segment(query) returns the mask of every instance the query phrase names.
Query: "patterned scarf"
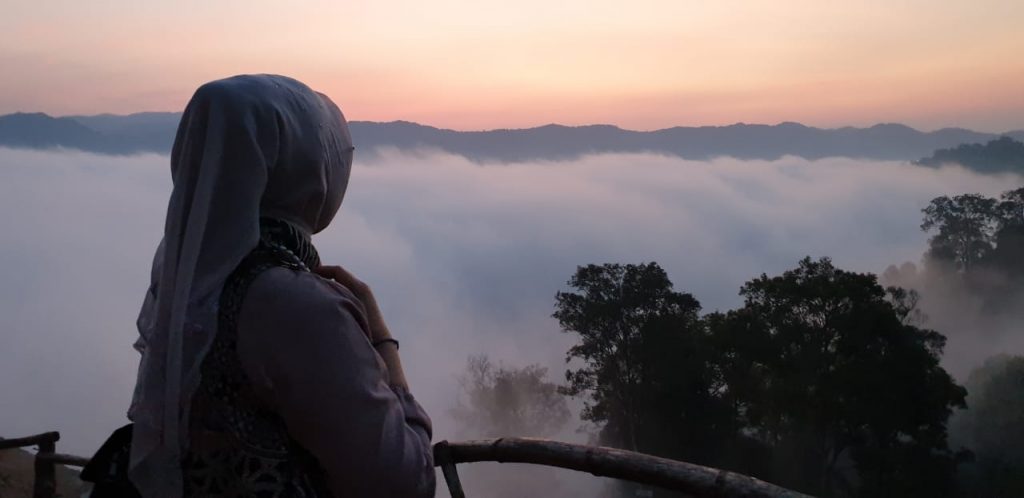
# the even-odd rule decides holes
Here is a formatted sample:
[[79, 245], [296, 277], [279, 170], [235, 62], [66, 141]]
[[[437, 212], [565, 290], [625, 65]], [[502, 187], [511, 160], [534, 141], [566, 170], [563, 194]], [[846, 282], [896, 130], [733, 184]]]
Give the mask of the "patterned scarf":
[[318, 252], [307, 235], [291, 224], [283, 221], [271, 218], [260, 218], [260, 225], [261, 234], [260, 245], [287, 255], [306, 270], [310, 271], [320, 266], [320, 260]]

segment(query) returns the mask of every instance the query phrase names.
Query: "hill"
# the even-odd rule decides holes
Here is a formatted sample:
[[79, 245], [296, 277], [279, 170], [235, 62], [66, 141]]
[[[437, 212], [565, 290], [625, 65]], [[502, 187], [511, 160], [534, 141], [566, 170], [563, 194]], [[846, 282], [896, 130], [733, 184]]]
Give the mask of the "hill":
[[958, 164], [973, 170], [989, 173], [1016, 172], [1024, 174], [1024, 143], [1006, 136], [984, 143], [962, 144], [954, 148], [947, 148], [936, 150], [931, 156], [920, 159], [915, 163], [923, 165], [937, 167], [947, 164]]
[[[619, 152], [650, 152], [697, 160], [719, 157], [772, 160], [788, 155], [812, 159], [838, 157], [890, 160], [913, 160], [943, 148], [995, 139], [998, 135], [956, 128], [924, 132], [900, 124], [881, 124], [866, 128], [847, 127], [832, 129], [810, 127], [797, 123], [783, 123], [775, 125], [739, 124], [725, 126], [677, 127], [651, 131], [632, 131], [609, 125], [568, 126], [553, 124], [534, 128], [479, 131], [456, 131], [401, 121], [383, 123], [355, 121], [349, 124], [360, 155], [366, 157], [382, 147], [437, 149], [481, 162], [497, 162], [569, 159], [592, 153]], [[127, 154], [142, 152], [166, 153], [170, 150], [180, 113], [142, 113], [123, 116], [106, 114], [93, 116], [53, 117], [38, 113], [30, 114], [19, 113], [0, 116], [0, 146], [39, 148], [65, 147], [100, 153]], [[1005, 134], [1024, 140], [1024, 130]]]
[[70, 118], [54, 118], [42, 113], [16, 113], [0, 117], [0, 145], [27, 148], [40, 148], [63, 147], [102, 152], [109, 150], [110, 145], [108, 137]]

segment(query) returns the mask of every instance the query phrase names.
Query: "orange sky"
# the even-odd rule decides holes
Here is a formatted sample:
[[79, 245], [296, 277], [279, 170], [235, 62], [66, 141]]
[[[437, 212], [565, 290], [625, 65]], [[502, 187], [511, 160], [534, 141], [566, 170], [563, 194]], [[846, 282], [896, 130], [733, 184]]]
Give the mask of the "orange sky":
[[332, 96], [352, 120], [408, 120], [457, 129], [533, 126], [553, 122], [568, 124], [609, 123], [637, 130], [685, 125], [796, 121], [819, 126], [865, 125], [899, 121], [925, 130], [954, 125], [995, 132], [1024, 127], [1024, 0], [755, 1], [623, 0], [414, 1], [204, 0], [3, 0], [0, 36], [0, 112], [42, 111], [54, 114], [180, 110], [196, 86], [205, 81], [237, 73], [270, 72], [291, 75]]

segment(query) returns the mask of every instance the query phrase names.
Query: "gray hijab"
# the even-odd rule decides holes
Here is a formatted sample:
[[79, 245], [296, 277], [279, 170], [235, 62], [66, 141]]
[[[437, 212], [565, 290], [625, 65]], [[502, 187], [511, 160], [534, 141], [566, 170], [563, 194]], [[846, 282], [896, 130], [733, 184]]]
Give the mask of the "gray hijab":
[[182, 494], [180, 461], [187, 444], [189, 403], [199, 383], [200, 365], [216, 334], [218, 297], [228, 276], [257, 244], [260, 236], [259, 217], [270, 217], [289, 222], [308, 235], [322, 231], [334, 217], [342, 201], [351, 169], [353, 145], [344, 116], [331, 100], [293, 79], [274, 75], [243, 75], [207, 83], [197, 90], [182, 115], [171, 155], [173, 189], [168, 206], [164, 236], [154, 256], [151, 283], [137, 322], [140, 336], [134, 347], [142, 354], [129, 417], [134, 423], [129, 475], [143, 496], [178, 497]]

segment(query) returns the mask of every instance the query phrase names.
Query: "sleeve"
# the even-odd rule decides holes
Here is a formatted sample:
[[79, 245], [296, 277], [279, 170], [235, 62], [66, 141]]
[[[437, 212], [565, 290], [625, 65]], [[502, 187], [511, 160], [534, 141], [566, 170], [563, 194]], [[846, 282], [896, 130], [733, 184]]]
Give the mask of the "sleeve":
[[253, 281], [240, 313], [238, 350], [243, 366], [261, 397], [282, 416], [292, 437], [315, 456], [324, 468], [335, 496], [365, 496], [407, 498], [434, 497], [435, 481], [431, 443], [432, 429], [429, 417], [406, 389], [388, 385], [386, 368], [367, 338], [360, 305], [350, 296], [314, 275], [273, 268]]

